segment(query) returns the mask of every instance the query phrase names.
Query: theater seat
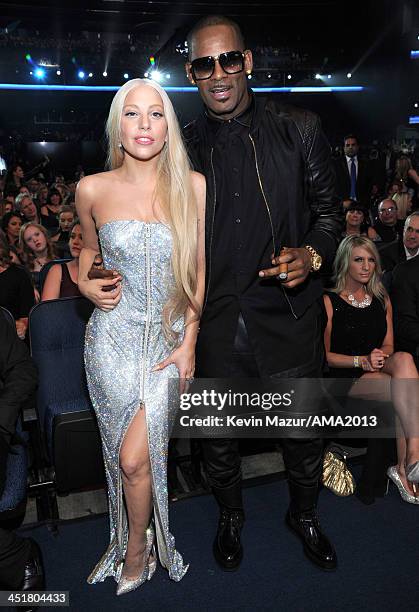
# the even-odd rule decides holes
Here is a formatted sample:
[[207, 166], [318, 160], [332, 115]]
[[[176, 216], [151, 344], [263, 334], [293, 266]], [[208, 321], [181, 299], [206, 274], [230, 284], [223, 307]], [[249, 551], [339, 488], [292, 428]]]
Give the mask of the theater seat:
[[29, 332], [31, 352], [39, 371], [39, 384], [37, 396], [37, 411], [41, 432], [45, 445], [48, 459], [54, 471], [54, 479], [57, 492], [64, 493], [85, 488], [95, 488], [104, 484], [105, 480], [100, 439], [95, 417], [88, 394], [86, 383], [83, 358], [85, 327], [94, 305], [83, 297], [73, 297], [41, 302], [32, 309], [29, 316]]

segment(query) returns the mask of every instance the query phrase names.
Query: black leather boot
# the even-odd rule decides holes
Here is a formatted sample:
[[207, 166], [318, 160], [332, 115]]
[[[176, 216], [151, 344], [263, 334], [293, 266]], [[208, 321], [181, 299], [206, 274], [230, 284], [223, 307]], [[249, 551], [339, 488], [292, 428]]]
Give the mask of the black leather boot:
[[322, 531], [316, 512], [317, 496], [318, 486], [308, 487], [289, 481], [289, 485], [291, 497], [291, 504], [286, 516], [286, 525], [299, 537], [303, 544], [305, 554], [313, 563], [325, 570], [335, 570], [337, 566], [337, 559], [335, 550], [325, 535]]
[[243, 550], [240, 537], [244, 521], [244, 514], [242, 510], [238, 510], [226, 508], [221, 508], [217, 533], [213, 545], [213, 551], [215, 559], [221, 568], [226, 571], [235, 571], [239, 566], [243, 557]]

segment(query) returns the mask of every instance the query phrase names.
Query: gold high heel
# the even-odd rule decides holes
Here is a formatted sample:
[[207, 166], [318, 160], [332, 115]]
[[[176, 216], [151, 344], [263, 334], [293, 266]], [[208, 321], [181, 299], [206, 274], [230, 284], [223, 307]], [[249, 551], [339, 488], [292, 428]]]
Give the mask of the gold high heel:
[[125, 594], [136, 589], [143, 584], [146, 580], [150, 580], [156, 569], [156, 555], [152, 562], [149, 561], [152, 551], [154, 548], [154, 529], [150, 526], [146, 532], [146, 545], [143, 553], [143, 557], [145, 561], [145, 565], [141, 573], [138, 578], [132, 580], [125, 577], [122, 574], [118, 583], [116, 593], [117, 596]]

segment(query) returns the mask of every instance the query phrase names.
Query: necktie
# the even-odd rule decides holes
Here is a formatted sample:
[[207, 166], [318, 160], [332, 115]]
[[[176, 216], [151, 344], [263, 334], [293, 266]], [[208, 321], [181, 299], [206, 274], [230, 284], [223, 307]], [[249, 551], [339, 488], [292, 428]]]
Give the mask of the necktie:
[[351, 184], [350, 194], [350, 198], [356, 200], [356, 167], [354, 158], [351, 158], [350, 176]]

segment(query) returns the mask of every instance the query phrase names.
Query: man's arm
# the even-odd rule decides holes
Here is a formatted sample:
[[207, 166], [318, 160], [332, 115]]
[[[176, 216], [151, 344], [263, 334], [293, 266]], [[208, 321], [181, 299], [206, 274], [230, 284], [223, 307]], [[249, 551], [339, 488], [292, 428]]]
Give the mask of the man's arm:
[[313, 220], [309, 231], [304, 238], [302, 246], [310, 245], [321, 255], [324, 261], [332, 263], [343, 226], [343, 214], [336, 194], [335, 181], [335, 174], [333, 170], [329, 145], [321, 129], [320, 120], [316, 116], [311, 147], [307, 154], [307, 177], [310, 190], [309, 196], [312, 215]]
[[2, 313], [0, 313], [0, 378], [2, 386], [0, 392], [0, 435], [9, 442], [14, 433], [17, 418], [24, 402], [35, 390], [37, 385], [37, 369], [29, 354], [27, 347], [17, 336], [15, 331], [7, 321]]

